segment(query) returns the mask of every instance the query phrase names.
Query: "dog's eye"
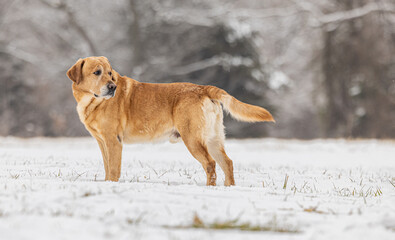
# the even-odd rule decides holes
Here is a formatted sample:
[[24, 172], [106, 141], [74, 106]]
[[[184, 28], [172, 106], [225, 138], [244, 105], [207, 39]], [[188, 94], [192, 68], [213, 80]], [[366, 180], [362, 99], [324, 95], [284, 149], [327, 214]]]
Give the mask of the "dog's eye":
[[112, 72], [109, 72], [109, 75], [112, 76]]
[[98, 70], [96, 71], [92, 74], [99, 75], [101, 74], [101, 70]]

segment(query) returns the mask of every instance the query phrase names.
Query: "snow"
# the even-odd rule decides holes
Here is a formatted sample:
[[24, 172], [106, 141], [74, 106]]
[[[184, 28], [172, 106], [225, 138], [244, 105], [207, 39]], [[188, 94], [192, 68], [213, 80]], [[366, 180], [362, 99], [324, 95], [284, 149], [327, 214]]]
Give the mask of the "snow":
[[[395, 187], [391, 183], [395, 183], [395, 141], [361, 140], [356, 141], [338, 140], [323, 140], [307, 141], [268, 139], [244, 140], [227, 140], [226, 147], [228, 154], [234, 161], [236, 187], [223, 187], [224, 175], [218, 166], [217, 187], [206, 187], [204, 171], [196, 160], [192, 158], [182, 143], [176, 144], [167, 143], [126, 145], [124, 149], [122, 175], [119, 183], [104, 182], [104, 173], [99, 149], [94, 140], [90, 138], [53, 139], [45, 138], [21, 139], [0, 137], [0, 239], [200, 239], [336, 239], [395, 239]], [[273, 230], [256, 231], [192, 228], [195, 213], [206, 225], [234, 220], [238, 225], [248, 223], [254, 226], [269, 226]], [[286, 175], [288, 180], [284, 190]], [[288, 231], [278, 232], [280, 228]]]
[[269, 80], [269, 85], [270, 89], [277, 90], [281, 88], [283, 86], [290, 86], [291, 82], [292, 82], [286, 74], [280, 71], [276, 71], [274, 72], [273, 72]]
[[250, 24], [249, 24], [245, 22], [234, 19], [230, 19], [227, 24], [228, 24], [229, 28], [233, 31], [227, 35], [227, 40], [229, 43], [233, 43], [240, 39], [245, 38], [250, 38], [253, 34]]

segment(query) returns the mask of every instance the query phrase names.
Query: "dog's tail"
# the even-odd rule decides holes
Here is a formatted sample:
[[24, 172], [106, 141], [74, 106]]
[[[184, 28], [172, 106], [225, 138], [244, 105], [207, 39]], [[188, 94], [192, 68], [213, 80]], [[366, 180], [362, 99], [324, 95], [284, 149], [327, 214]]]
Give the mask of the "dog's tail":
[[248, 104], [242, 102], [230, 95], [225, 91], [219, 88], [212, 86], [207, 86], [206, 88], [209, 98], [216, 100], [222, 103], [224, 109], [230, 113], [232, 117], [240, 121], [251, 122], [261, 122], [265, 121], [276, 122], [270, 113], [270, 112], [265, 109], [264, 108]]

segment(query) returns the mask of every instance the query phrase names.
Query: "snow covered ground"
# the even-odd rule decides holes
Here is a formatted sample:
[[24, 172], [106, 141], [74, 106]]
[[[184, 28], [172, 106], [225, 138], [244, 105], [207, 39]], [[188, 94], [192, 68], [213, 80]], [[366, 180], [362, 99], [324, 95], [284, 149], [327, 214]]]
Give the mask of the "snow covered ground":
[[234, 161], [236, 187], [223, 187], [224, 175], [218, 167], [217, 187], [205, 187], [206, 176], [199, 163], [191, 157], [182, 143], [174, 144], [169, 143], [129, 145], [124, 147], [122, 175], [119, 183], [105, 182], [100, 151], [94, 140], [90, 138], [56, 139], [40, 138], [30, 139], [0, 138], [0, 239], [168, 239], [359, 239], [395, 239], [395, 141], [364, 141], [329, 140], [303, 141], [268, 139], [246, 140], [227, 140], [226, 147], [228, 154]]

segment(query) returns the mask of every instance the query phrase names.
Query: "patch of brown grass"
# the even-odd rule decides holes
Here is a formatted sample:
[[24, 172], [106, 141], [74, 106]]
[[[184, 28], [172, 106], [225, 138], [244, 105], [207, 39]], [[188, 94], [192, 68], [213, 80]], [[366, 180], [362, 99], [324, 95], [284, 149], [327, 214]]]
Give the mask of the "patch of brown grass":
[[207, 223], [203, 222], [201, 218], [196, 214], [195, 214], [192, 221], [191, 225], [184, 226], [168, 227], [169, 228], [180, 228], [184, 229], [193, 228], [203, 229], [222, 230], [230, 230], [253, 231], [263, 231], [283, 233], [297, 233], [301, 232], [295, 227], [286, 225], [279, 225], [277, 220], [275, 217], [265, 225], [254, 225], [247, 222], [243, 223], [239, 223], [239, 219], [230, 220], [226, 221], [218, 221], [211, 223]]

